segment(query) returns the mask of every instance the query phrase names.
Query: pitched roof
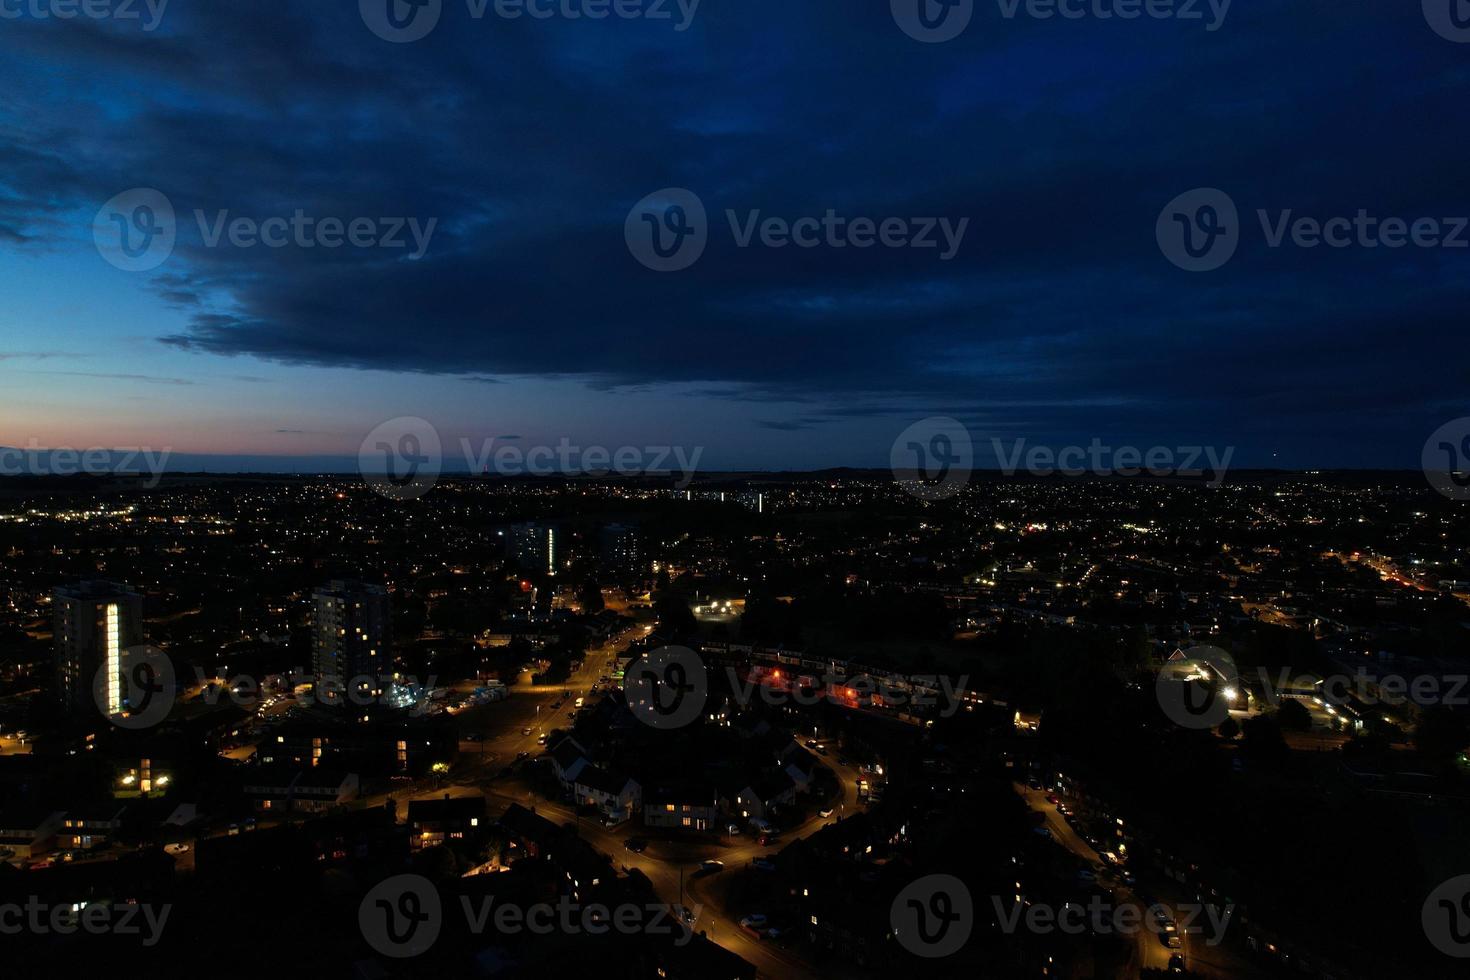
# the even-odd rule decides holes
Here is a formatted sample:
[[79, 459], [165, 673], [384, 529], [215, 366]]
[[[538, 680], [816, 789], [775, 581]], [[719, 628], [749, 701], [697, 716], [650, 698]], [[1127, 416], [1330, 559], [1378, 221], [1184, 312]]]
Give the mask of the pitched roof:
[[794, 766], [806, 776], [810, 776], [819, 764], [815, 756], [804, 749], [799, 748], [785, 756], [785, 766]]
[[700, 805], [715, 805], [717, 792], [711, 785], [689, 782], [690, 783], [663, 784], [644, 791], [643, 798], [645, 805], [685, 804]]
[[617, 795], [625, 788], [630, 781], [629, 777], [623, 774], [617, 774], [593, 765], [587, 765], [576, 779], [576, 784], [610, 795]]
[[764, 771], [752, 781], [751, 788], [764, 803], [795, 788], [795, 783], [791, 776], [783, 770]]
[[573, 737], [569, 736], [558, 742], [551, 752], [552, 759], [559, 768], [564, 771], [570, 769], [579, 759], [587, 759], [587, 753]]
[[477, 817], [484, 817], [486, 812], [486, 799], [482, 796], [465, 796], [436, 799], [409, 801], [408, 818], [410, 823], [461, 820]]
[[544, 844], [551, 842], [562, 834], [562, 829], [552, 822], [517, 803], [512, 803], [497, 821], [499, 826], [508, 831], [514, 836]]

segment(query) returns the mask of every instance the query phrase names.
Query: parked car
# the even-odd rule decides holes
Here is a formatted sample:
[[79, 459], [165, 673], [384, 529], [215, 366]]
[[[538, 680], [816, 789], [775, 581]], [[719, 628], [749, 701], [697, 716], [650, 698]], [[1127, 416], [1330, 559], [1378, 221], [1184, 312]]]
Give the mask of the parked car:
[[532, 728], [523, 728], [521, 731], [521, 735], [524, 737], [529, 737], [532, 733]]
[[824, 819], [832, 816], [834, 812], [833, 808], [829, 806], [824, 808], [819, 811], [819, 816]]
[[767, 858], [762, 857], [752, 860], [752, 866], [759, 870], [771, 872], [775, 871], [777, 867], [775, 863]]
[[1170, 956], [1168, 963], [1168, 969], [1170, 973], [1181, 974], [1185, 972], [1185, 965], [1183, 956], [1177, 953]]
[[624, 843], [624, 848], [629, 851], [636, 853], [642, 853], [646, 848], [648, 843], [645, 839], [637, 837], [630, 837]]
[[768, 924], [768, 917], [762, 913], [754, 913], [740, 919], [739, 923], [741, 927], [759, 930], [764, 930]]
[[701, 862], [700, 871], [707, 873], [716, 873], [724, 870], [724, 863], [720, 860], [711, 859]]

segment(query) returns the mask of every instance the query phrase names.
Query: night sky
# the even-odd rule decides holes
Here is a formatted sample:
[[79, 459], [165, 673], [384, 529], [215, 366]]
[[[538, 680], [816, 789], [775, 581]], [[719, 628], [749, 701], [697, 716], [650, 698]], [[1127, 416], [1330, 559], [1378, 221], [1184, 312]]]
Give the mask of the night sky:
[[[1455, 247], [1271, 246], [1257, 216], [1438, 218], [1447, 237], [1470, 210], [1470, 47], [1436, 33], [1418, 0], [1236, 0], [1222, 20], [1201, 0], [1198, 19], [1037, 19], [996, 0], [976, 0], [969, 28], [944, 43], [922, 43], [901, 30], [887, 0], [703, 0], [690, 19], [670, 0], [667, 19], [474, 18], [466, 0], [445, 0], [438, 25], [420, 41], [390, 44], [370, 30], [355, 0], [170, 0], [155, 29], [141, 0], [138, 20], [35, 17], [35, 0], [4, 0], [0, 64], [0, 445], [147, 446], [220, 456], [210, 466], [309, 466], [355, 455], [367, 430], [397, 415], [429, 418], [445, 439], [705, 446], [702, 466], [715, 469], [886, 466], [895, 435], [925, 415], [955, 416], [972, 430], [983, 467], [992, 437], [1033, 443], [1236, 446], [1235, 466], [1416, 468], [1427, 435], [1469, 407], [1470, 229]], [[958, 249], [739, 246], [725, 211], [750, 216], [969, 220]], [[436, 219], [427, 248], [209, 246], [194, 210], [262, 221], [272, 216]], [[1186, 272], [1168, 259], [1155, 234], [1165, 204], [1196, 187], [1222, 189], [1239, 209], [1237, 252], [1218, 270]], [[688, 188], [708, 211], [707, 248], [689, 268], [661, 273], [643, 266], [624, 240], [631, 208], [660, 188]], [[109, 264], [93, 233], [103, 203], [136, 187], [161, 191], [177, 212], [177, 245], [158, 267], [134, 273]]]

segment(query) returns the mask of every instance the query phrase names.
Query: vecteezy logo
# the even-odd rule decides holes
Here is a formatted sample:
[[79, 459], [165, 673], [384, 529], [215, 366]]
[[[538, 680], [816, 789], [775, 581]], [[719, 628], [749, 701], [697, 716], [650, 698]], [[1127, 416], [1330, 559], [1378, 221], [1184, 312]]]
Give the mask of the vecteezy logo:
[[162, 192], [151, 188], [134, 188], [115, 196], [100, 208], [93, 220], [93, 238], [99, 253], [107, 262], [120, 269], [130, 272], [148, 271], [161, 265], [171, 254], [175, 246], [177, 229], [174, 210], [170, 201]]
[[380, 38], [391, 43], [407, 43], [420, 40], [434, 30], [441, 16], [443, 0], [359, 0], [360, 14], [367, 27]]
[[1239, 697], [1238, 672], [1232, 656], [1225, 650], [1211, 646], [1197, 646], [1183, 652], [1183, 660], [1170, 661], [1160, 672], [1156, 682], [1156, 695], [1161, 708], [1169, 719], [1182, 727], [1197, 730], [1208, 730], [1218, 726], [1228, 718], [1232, 697]]
[[951, 40], [963, 33], [968, 26], [973, 15], [974, 0], [889, 0], [894, 20], [905, 33], [916, 40], [926, 43], [939, 43]]
[[644, 197], [630, 211], [625, 221], [625, 239], [630, 253], [647, 268], [661, 272], [678, 271], [692, 266], [702, 255], [708, 243], [709, 227], [706, 211], [700, 198], [691, 191], [681, 188], [666, 188]]
[[906, 492], [920, 499], [933, 500], [945, 499], [959, 493], [970, 479], [974, 457], [973, 444], [968, 431], [962, 423], [950, 417], [931, 417], [912, 424], [895, 439], [890, 451], [890, 466], [895, 478]]
[[1236, 206], [1228, 194], [1215, 188], [1198, 188], [1177, 196], [1164, 207], [1156, 223], [1156, 237], [1160, 248], [1166, 258], [1181, 269], [1193, 272], [1211, 271], [1220, 268], [1232, 258], [1239, 244], [1241, 233]]
[[923, 877], [907, 886], [895, 899], [890, 909], [890, 922], [894, 936], [903, 948], [920, 957], [937, 958], [951, 955], [962, 949], [969, 939], [974, 923], [973, 901], [966, 885], [959, 879], [950, 875], [937, 874]]
[[437, 889], [430, 880], [415, 874], [403, 874], [384, 880], [365, 895], [359, 907], [359, 925], [363, 936], [372, 948], [383, 955], [395, 958], [406, 958], [420, 955], [432, 947], [439, 935], [443, 923], [442, 902]]
[[1470, 499], [1470, 417], [1462, 417], [1444, 424], [1431, 435], [1424, 446], [1421, 458], [1423, 471], [1430, 484], [1444, 496], [1457, 500]]
[[107, 657], [94, 676], [93, 695], [100, 712], [119, 728], [138, 730], [153, 727], [166, 719], [174, 703], [175, 676], [171, 660], [163, 651], [151, 646], [136, 646], [121, 651], [111, 664]]
[[1443, 38], [1458, 43], [1470, 43], [1470, 0], [1422, 0], [1422, 4], [1424, 15], [1431, 28]]
[[1422, 908], [1421, 921], [1427, 938], [1440, 951], [1449, 957], [1470, 958], [1470, 875], [1462, 875], [1444, 882], [1428, 896]]
[[425, 419], [414, 417], [399, 417], [379, 425], [363, 440], [359, 454], [359, 470], [365, 481], [376, 491], [389, 499], [398, 500], [416, 499], [429, 492], [436, 483], [442, 468], [442, 444], [436, 428]]
[[625, 673], [624, 690], [629, 708], [637, 719], [654, 728], [671, 729], [684, 727], [695, 721], [703, 712], [708, 696], [708, 680], [705, 667], [699, 655], [686, 647], [668, 646], [647, 653], [629, 666]]

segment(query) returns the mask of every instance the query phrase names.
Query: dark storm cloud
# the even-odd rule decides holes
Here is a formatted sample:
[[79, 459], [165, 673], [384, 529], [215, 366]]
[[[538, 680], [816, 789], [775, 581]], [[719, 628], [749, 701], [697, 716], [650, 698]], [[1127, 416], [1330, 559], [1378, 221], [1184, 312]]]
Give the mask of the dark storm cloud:
[[[189, 329], [160, 339], [183, 350], [288, 363], [502, 378], [565, 376], [619, 391], [679, 382], [743, 400], [821, 403], [822, 408], [759, 426], [790, 431], [832, 419], [943, 412], [989, 428], [1062, 433], [1081, 424], [1127, 433], [1164, 425], [1225, 433], [1266, 432], [1376, 446], [1452, 405], [1465, 388], [1466, 251], [1267, 248], [1253, 211], [1290, 208], [1300, 215], [1448, 216], [1470, 214], [1462, 108], [1468, 52], [1433, 35], [1414, 4], [1237, 4], [1219, 32], [1180, 22], [1077, 23], [1005, 20], [983, 2], [967, 35], [944, 45], [917, 45], [896, 28], [884, 4], [705, 1], [688, 32], [655, 21], [471, 21], [462, 2], [447, 0], [440, 29], [418, 44], [387, 45], [368, 33], [352, 5], [173, 2], [154, 36], [83, 22], [9, 25], [15, 107], [0, 119], [0, 239], [82, 237], [61, 220], [136, 185], [163, 189], [180, 214], [180, 246], [158, 283], [163, 298], [192, 312]], [[953, 261], [926, 250], [737, 247], [724, 214], [939, 217], [970, 222]], [[263, 219], [274, 215], [438, 219], [423, 258], [378, 248], [205, 248], [193, 211]], [[1225, 188], [1241, 208], [1245, 237], [1236, 259], [1218, 272], [1191, 275], [1169, 265], [1154, 242], [1154, 221], [1167, 200], [1197, 185]], [[694, 268], [661, 275], [638, 265], [623, 243], [623, 219], [636, 200], [666, 185], [695, 190], [711, 214], [711, 243]]]

